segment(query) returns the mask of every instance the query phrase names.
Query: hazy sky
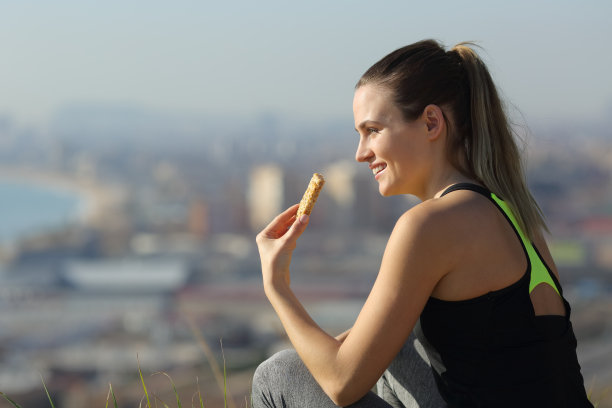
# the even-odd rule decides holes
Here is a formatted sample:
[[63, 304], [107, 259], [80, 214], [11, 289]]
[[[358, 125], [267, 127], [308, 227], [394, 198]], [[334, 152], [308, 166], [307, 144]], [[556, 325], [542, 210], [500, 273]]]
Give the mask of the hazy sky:
[[522, 0], [426, 1], [361, 1], [357, 0], [259, 1], [58, 0], [0, 1], [0, 115], [8, 115], [24, 125], [44, 126], [61, 106], [77, 103], [117, 103], [187, 114], [234, 113], [241, 115], [274, 112], [316, 120], [321, 117], [351, 117], [353, 85], [365, 69], [385, 54], [401, 46], [425, 38], [437, 38], [449, 46], [464, 40], [476, 40], [486, 49], [483, 55], [504, 95], [529, 118], [574, 117], [597, 120], [612, 112], [611, 1]]

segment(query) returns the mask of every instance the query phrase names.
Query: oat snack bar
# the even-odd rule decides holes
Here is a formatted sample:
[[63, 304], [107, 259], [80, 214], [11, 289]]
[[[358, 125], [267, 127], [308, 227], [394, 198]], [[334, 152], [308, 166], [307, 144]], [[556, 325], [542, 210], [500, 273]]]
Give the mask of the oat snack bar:
[[314, 173], [306, 190], [301, 200], [298, 210], [296, 214], [296, 219], [300, 217], [303, 213], [304, 214], [310, 215], [313, 207], [323, 186], [325, 181], [322, 175], [318, 173]]

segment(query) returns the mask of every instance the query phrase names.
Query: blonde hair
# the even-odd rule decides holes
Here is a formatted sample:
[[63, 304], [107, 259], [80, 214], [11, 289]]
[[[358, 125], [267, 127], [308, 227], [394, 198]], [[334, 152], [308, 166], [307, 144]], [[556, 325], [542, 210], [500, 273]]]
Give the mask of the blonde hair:
[[541, 210], [527, 187], [523, 163], [516, 138], [495, 85], [486, 66], [474, 49], [472, 43], [461, 43], [447, 51], [435, 40], [424, 40], [397, 50], [384, 57], [366, 71], [357, 84], [356, 89], [370, 82], [383, 86], [393, 92], [394, 102], [403, 113], [406, 120], [415, 120], [428, 104], [435, 104], [446, 110], [445, 117], [449, 130], [448, 149], [449, 161], [463, 174], [477, 180], [507, 203], [513, 211], [522, 230], [533, 240], [537, 232], [547, 229]]
[[547, 229], [541, 210], [527, 187], [523, 163], [513, 130], [508, 119], [495, 85], [485, 65], [473, 48], [471, 43], [461, 43], [450, 49], [459, 55], [466, 71], [470, 85], [470, 104], [472, 131], [472, 142], [467, 144], [467, 155], [476, 176], [487, 188], [502, 197], [513, 210], [522, 229], [533, 240], [536, 229]]

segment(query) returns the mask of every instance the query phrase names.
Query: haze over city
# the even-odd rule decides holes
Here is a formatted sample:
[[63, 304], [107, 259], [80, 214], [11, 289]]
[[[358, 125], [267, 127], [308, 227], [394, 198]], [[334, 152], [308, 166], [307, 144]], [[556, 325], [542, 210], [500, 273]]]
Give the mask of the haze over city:
[[[165, 402], [174, 399], [169, 383], [148, 376], [161, 369], [171, 375], [184, 402], [190, 400], [198, 383], [206, 396], [205, 406], [222, 406], [211, 360], [223, 361], [219, 339], [223, 339], [231, 397], [240, 403], [247, 395], [254, 366], [288, 342], [263, 293], [254, 234], [277, 212], [298, 201], [313, 171], [322, 172], [328, 180], [295, 255], [292, 284], [317, 322], [332, 333], [344, 331], [356, 316], [376, 274], [388, 234], [398, 216], [417, 202], [414, 197], [381, 198], [369, 168], [353, 161], [357, 140], [351, 115], [354, 84], [366, 68], [393, 49], [424, 38], [435, 38], [447, 45], [475, 40], [506, 100], [518, 134], [525, 138], [528, 182], [545, 215], [551, 231], [549, 238], [570, 303], [585, 381], [602, 408], [611, 407], [612, 357], [612, 85], [609, 77], [612, 3], [603, 1], [429, 2], [388, 1], [376, 5], [363, 1], [257, 2], [67, 1], [48, 2], [0, 2], [0, 206], [5, 223], [50, 212], [57, 201], [69, 215], [56, 211], [54, 221], [39, 221], [6, 238], [0, 233], [0, 389], [26, 408], [50, 406], [40, 382], [41, 373], [58, 407], [73, 408], [103, 405], [111, 382], [121, 406], [134, 406], [142, 397], [136, 355], [149, 385]], [[13, 193], [18, 186], [35, 195]]]
[[350, 118], [353, 83], [370, 64], [395, 48], [425, 38], [435, 38], [450, 46], [461, 41], [475, 41], [485, 49], [483, 55], [504, 95], [530, 119], [601, 121], [612, 109], [612, 82], [607, 79], [612, 57], [606, 50], [612, 34], [609, 22], [612, 6], [604, 0], [491, 2], [482, 0], [422, 2], [388, 1], [375, 5], [365, 1], [257, 2], [216, 2], [182, 1], [171, 4], [161, 1], [99, 2], [64, 0], [53, 2], [2, 2], [0, 17], [0, 88], [2, 92], [0, 112], [26, 125], [45, 128], [64, 107], [82, 103], [120, 104], [182, 115], [231, 115], [235, 117], [271, 112], [313, 121], [331, 117]]

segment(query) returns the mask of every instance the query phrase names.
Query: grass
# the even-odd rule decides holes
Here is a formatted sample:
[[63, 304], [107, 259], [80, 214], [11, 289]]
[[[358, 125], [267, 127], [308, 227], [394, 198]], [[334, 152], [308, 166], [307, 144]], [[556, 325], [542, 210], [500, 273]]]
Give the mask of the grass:
[[1, 396], [5, 399], [15, 407], [17, 408], [21, 408], [21, 406], [15, 402], [5, 394], [2, 392], [0, 392], [0, 396]]
[[106, 405], [105, 408], [108, 408], [109, 397], [112, 396], [114, 405], [115, 408], [118, 408], [118, 406], [115, 395], [112, 388], [112, 386], [109, 382], [109, 391], [107, 395]]
[[[138, 408], [142, 408], [144, 402], [146, 399], [146, 403], [145, 407], [152, 408], [151, 400], [140, 367], [138, 370], [144, 394]], [[109, 382], [109, 389], [107, 395], [105, 408], [108, 408], [110, 402], [112, 407], [119, 408], [119, 406], [111, 384]], [[175, 385], [170, 375], [164, 372], [157, 372], [152, 375], [165, 375], [169, 380], [176, 398], [177, 408], [182, 408], [182, 404]], [[197, 391], [192, 399], [191, 407], [197, 407], [194, 404], [194, 398], [197, 396], [198, 407], [205, 408], [198, 382], [197, 387]], [[0, 396], [10, 403], [14, 408], [23, 408], [18, 403], [13, 400], [4, 393], [0, 391]], [[156, 408], [160, 404], [165, 408], [171, 408], [168, 404], [160, 399], [154, 394], [150, 394], [154, 399]], [[55, 408], [54, 404], [47, 387], [44, 381], [41, 377], [43, 387], [47, 396], [51, 408]], [[227, 403], [228, 399], [226, 393], [224, 408], [228, 407]]]
[[[223, 393], [224, 401], [224, 408], [236, 408], [236, 405], [229, 395], [228, 388], [225, 355], [224, 355], [222, 339], [220, 340], [223, 365], [222, 371], [212, 350], [193, 322], [189, 319], [188, 323], [194, 335], [205, 355], [212, 370], [218, 386]], [[153, 408], [150, 397], [142, 371], [140, 367], [140, 362], [137, 355], [137, 368], [143, 392], [139, 407], [142, 408], [146, 400], [145, 408]], [[594, 389], [594, 380], [587, 391], [589, 399], [593, 404], [595, 408], [599, 406], [599, 400], [605, 396], [612, 388], [608, 387], [597, 397], [593, 397]], [[182, 404], [175, 384], [170, 375], [162, 371], [157, 371], [151, 376], [160, 375], [167, 377], [176, 398], [176, 408], [182, 408]], [[196, 382], [197, 390], [192, 397], [191, 408], [197, 407], [201, 408], [205, 408], [199, 384], [199, 380], [196, 377]], [[111, 384], [109, 382], [109, 389], [107, 395], [105, 408], [109, 408], [109, 403], [112, 403], [112, 407], [119, 408], [116, 397]], [[49, 402], [51, 408], [56, 408], [43, 378], [41, 374], [41, 382]], [[0, 396], [10, 403], [13, 408], [22, 408], [20, 405], [4, 393], [0, 391]], [[165, 408], [170, 408], [170, 406], [155, 395], [151, 394], [156, 408], [158, 407], [158, 403]], [[249, 402], [245, 395], [245, 408], [249, 408]]]
[[587, 391], [587, 395], [590, 401], [591, 401], [595, 408], [598, 408], [601, 401], [605, 400], [612, 390], [612, 385], [599, 389], [599, 395], [594, 397], [594, 392], [595, 388], [596, 378], [594, 378], [589, 387]]
[[[138, 408], [142, 408], [142, 404], [146, 400], [145, 407], [152, 408], [148, 390], [137, 357], [138, 372], [143, 390], [144, 394]], [[192, 396], [191, 407], [205, 408], [199, 385], [199, 381], [196, 378], [197, 389], [196, 393]], [[163, 375], [167, 377], [173, 390], [176, 400], [177, 408], [182, 408], [182, 404], [174, 382], [169, 374], [159, 371], [151, 375]], [[107, 395], [105, 408], [109, 408], [109, 401], [114, 408], [119, 408], [119, 406], [111, 384], [109, 382], [109, 389]], [[227, 386], [227, 375], [225, 367], [225, 357], [223, 357], [224, 365], [223, 369], [224, 385], [223, 391], [224, 393], [224, 408], [228, 408], [228, 401]], [[42, 385], [50, 404], [51, 408], [55, 408], [54, 404], [44, 380], [41, 375]], [[22, 408], [18, 403], [13, 400], [4, 393], [0, 391], [0, 396], [10, 403], [15, 408]], [[598, 402], [593, 400], [593, 389], [592, 385], [588, 391], [588, 396], [595, 408], [599, 406]], [[152, 395], [155, 399], [155, 408], [158, 402], [165, 408], [170, 408], [170, 406], [153, 394]], [[247, 398], [245, 395], [245, 408], [249, 407]], [[611, 389], [606, 389], [600, 397], [602, 397]], [[199, 404], [194, 406], [194, 400], [197, 395], [197, 399], [195, 402]]]
[[[141, 370], [137, 356], [137, 362], [138, 372], [143, 390], [143, 396], [138, 408], [142, 408], [142, 405], [146, 399], [146, 408], [153, 408], [147, 387]], [[229, 404], [235, 405], [231, 399], [228, 399], [227, 376], [225, 365], [225, 358], [223, 355], [223, 386], [222, 390], [224, 394], [224, 408], [228, 408]], [[196, 379], [197, 391], [193, 395], [191, 403], [191, 408], [197, 407], [201, 408], [205, 408], [197, 377]], [[167, 377], [176, 398], [176, 408], [182, 408], [182, 404], [174, 382], [169, 374], [159, 371], [151, 375], [163, 375]], [[111, 384], [109, 382], [109, 389], [107, 395], [105, 408], [109, 408], [109, 403], [112, 403], [112, 407], [119, 408], [116, 397]], [[52, 398], [42, 376], [41, 377], [42, 384], [51, 408], [55, 408]], [[22, 408], [18, 403], [13, 400], [4, 393], [0, 391], [0, 396], [10, 403], [15, 408]], [[170, 406], [159, 398], [153, 393], [155, 403], [154, 407], [158, 407], [158, 402], [165, 408], [170, 408]], [[593, 388], [592, 384], [588, 391], [588, 396], [595, 408], [599, 406], [598, 402], [593, 400]], [[600, 395], [600, 399], [611, 390], [609, 388], [604, 390], [604, 394]], [[249, 407], [247, 398], [245, 395], [245, 408]], [[196, 404], [198, 405], [194, 405], [194, 399]]]
[[55, 407], [52, 400], [50, 395], [43, 378], [42, 379], [42, 374], [41, 376], [41, 380], [46, 394], [49, 400], [50, 404], [52, 408], [56, 408]]
[[[194, 323], [190, 320], [187, 321], [211, 368], [217, 384], [220, 389], [223, 393], [224, 403], [224, 408], [237, 408], [235, 403], [229, 394], [227, 379], [227, 374], [225, 357], [222, 340], [220, 340], [223, 365], [222, 371], [217, 361], [214, 353]], [[165, 408], [171, 407], [154, 394], [149, 392], [141, 369], [138, 355], [136, 356], [138, 373], [143, 391], [143, 395], [139, 404], [139, 408], [145, 407], [148, 408], [156, 408], [160, 405]], [[199, 381], [196, 377], [197, 390], [192, 397], [191, 407], [205, 408], [204, 401], [200, 388]], [[159, 370], [151, 375], [164, 375], [169, 381], [176, 399], [176, 408], [183, 408], [176, 386], [170, 375]], [[110, 402], [112, 407], [119, 408], [116, 397], [111, 384], [109, 382], [109, 389], [107, 395], [105, 408], [108, 408]], [[51, 408], [56, 408], [45, 382], [41, 374], [42, 384]], [[22, 408], [19, 404], [4, 393], [0, 391], [0, 396], [10, 403], [12, 407], [18, 408]], [[245, 396], [245, 408], [249, 407], [247, 398]], [[154, 405], [150, 402], [154, 400]]]

